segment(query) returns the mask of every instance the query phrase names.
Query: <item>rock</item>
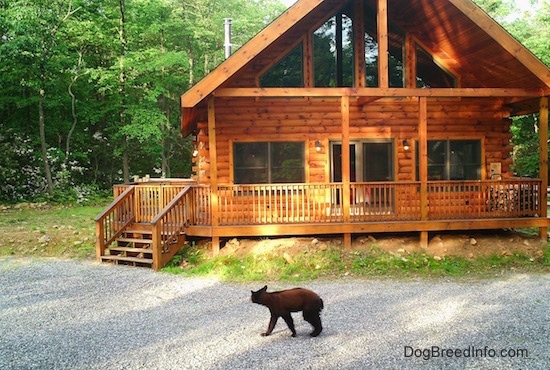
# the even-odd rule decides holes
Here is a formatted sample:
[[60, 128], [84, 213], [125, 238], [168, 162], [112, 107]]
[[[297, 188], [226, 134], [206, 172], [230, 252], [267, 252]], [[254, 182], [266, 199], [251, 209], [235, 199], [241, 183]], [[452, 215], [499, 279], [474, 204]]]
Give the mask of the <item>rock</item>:
[[289, 264], [293, 264], [294, 262], [293, 258], [286, 252], [283, 255], [283, 259]]
[[317, 238], [313, 238], [311, 242], [312, 245], [316, 245], [319, 244], [319, 240]]
[[473, 253], [469, 253], [468, 258], [473, 259], [474, 258], [474, 254]]
[[524, 245], [529, 246], [530, 246], [530, 244], [529, 240], [525, 239], [523, 242]]
[[434, 256], [433, 259], [437, 261], [441, 261], [443, 258], [439, 256]]
[[402, 248], [398, 249], [397, 252], [401, 254], [405, 254], [406, 252], [406, 250]]
[[370, 235], [369, 234], [368, 239], [369, 241], [373, 243], [376, 243], [377, 242], [376, 238]]
[[471, 237], [469, 240], [470, 245], [472, 246], [476, 246], [477, 244], [477, 240], [475, 238]]
[[38, 238], [38, 242], [42, 244], [46, 244], [52, 239], [47, 235], [42, 235], [42, 236]]

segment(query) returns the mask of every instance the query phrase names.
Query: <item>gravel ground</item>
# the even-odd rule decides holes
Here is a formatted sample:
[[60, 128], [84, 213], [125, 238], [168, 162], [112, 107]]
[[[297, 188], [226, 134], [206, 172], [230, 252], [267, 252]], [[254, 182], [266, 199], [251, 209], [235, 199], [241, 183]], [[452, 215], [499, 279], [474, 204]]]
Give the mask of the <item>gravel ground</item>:
[[[262, 283], [240, 284], [221, 283], [211, 279], [186, 278], [143, 269], [75, 261], [4, 259], [0, 261], [0, 369], [367, 369], [550, 369], [548, 338], [550, 331], [550, 275], [513, 275], [496, 279], [475, 281], [417, 280], [412, 281], [343, 279], [332, 281], [317, 281], [301, 285], [316, 291], [324, 299], [325, 307], [322, 316], [324, 330], [318, 338], [309, 338], [311, 327], [297, 314], [293, 314], [298, 336], [292, 339], [284, 321], [280, 319], [271, 337], [262, 337], [269, 320], [268, 309], [249, 302], [250, 290], [261, 288]], [[291, 287], [288, 283], [271, 283], [269, 291]]]

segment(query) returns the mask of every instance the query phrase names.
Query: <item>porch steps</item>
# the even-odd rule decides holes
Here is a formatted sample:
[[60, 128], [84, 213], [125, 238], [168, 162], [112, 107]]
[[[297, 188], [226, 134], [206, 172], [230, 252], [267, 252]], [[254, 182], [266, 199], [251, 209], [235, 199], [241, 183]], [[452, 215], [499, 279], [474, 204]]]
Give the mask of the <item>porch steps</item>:
[[[152, 268], [154, 263], [153, 258], [153, 247], [152, 232], [150, 224], [144, 223], [143, 224], [135, 223], [122, 233], [111, 246], [105, 249], [105, 254], [100, 257], [100, 262], [108, 262], [119, 265], [128, 265], [138, 267], [145, 267]], [[171, 246], [167, 252], [163, 252], [162, 256], [161, 267], [163, 267], [181, 248], [185, 242], [185, 234], [181, 234], [178, 239], [168, 242]]]
[[101, 262], [111, 262], [116, 264], [127, 265], [142, 267], [152, 267], [153, 263], [152, 232], [153, 231], [139, 228], [140, 229], [128, 229], [118, 238], [115, 245], [107, 249], [109, 254], [101, 256]]

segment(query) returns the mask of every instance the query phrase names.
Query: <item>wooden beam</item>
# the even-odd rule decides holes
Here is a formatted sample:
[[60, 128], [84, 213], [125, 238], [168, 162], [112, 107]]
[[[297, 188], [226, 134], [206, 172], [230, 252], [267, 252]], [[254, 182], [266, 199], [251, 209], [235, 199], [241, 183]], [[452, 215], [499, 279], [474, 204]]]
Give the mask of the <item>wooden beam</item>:
[[390, 86], [388, 51], [388, 0], [378, 0], [377, 7], [376, 18], [378, 38], [378, 86], [382, 88], [386, 88]]
[[303, 224], [299, 223], [259, 225], [242, 225], [220, 226], [214, 228], [210, 226], [192, 226], [188, 228], [189, 235], [195, 236], [212, 237], [214, 233], [217, 237], [254, 236], [290, 235], [343, 234], [398, 232], [418, 232], [461, 230], [484, 230], [525, 227], [548, 227], [548, 220], [538, 217], [523, 217], [519, 218], [483, 219], [451, 220], [417, 221], [391, 221], [343, 223], [339, 222]]
[[304, 87], [309, 88], [314, 87], [314, 79], [313, 56], [313, 35], [309, 32], [305, 37], [303, 47], [303, 54], [302, 59], [303, 59]]
[[214, 97], [210, 97], [208, 100], [208, 130], [210, 169], [211, 199], [212, 215], [212, 226], [218, 226], [219, 222], [219, 213], [218, 190], [217, 158], [216, 137], [216, 121]]
[[548, 86], [550, 86], [550, 70], [526, 48], [512, 36], [500, 25], [472, 1], [468, 0], [448, 0], [467, 16], [497, 42], [508, 52], [517, 59]]
[[539, 98], [549, 93], [540, 89], [504, 88], [427, 88], [423, 89], [411, 88], [353, 88], [349, 87], [333, 88], [313, 88], [224, 88], [220, 89], [215, 92], [215, 97], [229, 97], [233, 98], [246, 97], [280, 97], [291, 98], [314, 97], [339, 97], [343, 96], [356, 97], [429, 97], [433, 98], [454, 97], [524, 97]]
[[354, 41], [354, 45], [355, 51], [354, 55], [355, 65], [355, 77], [354, 75], [355, 82], [354, 86], [362, 88], [366, 87], [365, 64], [365, 38], [364, 15], [364, 0], [355, 0], [354, 7], [354, 19], [353, 23]]
[[343, 96], [341, 99], [342, 132], [342, 157], [341, 161], [342, 167], [342, 179], [343, 187], [341, 203], [343, 208], [344, 222], [349, 222], [350, 218], [350, 165], [351, 161], [350, 156], [350, 114], [349, 97]]
[[416, 45], [415, 39], [407, 32], [405, 40], [405, 76], [405, 87], [413, 89], [416, 88], [417, 81], [416, 80], [417, 74], [416, 65], [417, 67]]
[[[549, 180], [548, 175], [548, 162], [549, 118], [548, 97], [543, 97], [540, 101], [540, 110], [539, 117], [540, 121], [539, 128], [540, 141], [539, 162], [539, 173], [542, 181], [541, 188], [541, 217], [547, 218], [548, 215], [547, 210], [548, 195], [545, 189], [547, 189]], [[544, 240], [548, 240], [548, 227], [539, 228], [539, 236]]]
[[377, 32], [378, 40], [377, 38], [378, 46], [378, 86], [381, 88], [385, 88], [389, 87], [389, 68], [388, 45], [388, 15], [387, 0], [378, 0], [377, 7]]
[[428, 195], [427, 191], [428, 171], [428, 158], [427, 135], [427, 100], [424, 96], [419, 99], [419, 121], [418, 125], [419, 139], [419, 169], [420, 191], [421, 220], [424, 221], [428, 219]]

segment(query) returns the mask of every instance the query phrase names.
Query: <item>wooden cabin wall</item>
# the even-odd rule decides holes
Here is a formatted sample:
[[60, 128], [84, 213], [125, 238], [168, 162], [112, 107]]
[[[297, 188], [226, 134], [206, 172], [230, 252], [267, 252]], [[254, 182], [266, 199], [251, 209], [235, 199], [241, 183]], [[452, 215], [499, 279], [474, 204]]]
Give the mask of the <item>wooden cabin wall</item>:
[[[339, 98], [314, 98], [226, 99], [218, 98], [215, 103], [218, 179], [219, 184], [232, 184], [232, 162], [231, 151], [232, 143], [236, 141], [306, 141], [306, 182], [329, 182], [329, 140], [341, 140], [341, 107]], [[489, 167], [492, 162], [501, 163], [503, 177], [510, 177], [511, 153], [509, 111], [493, 100], [452, 98], [448, 99], [433, 99], [428, 102], [428, 139], [482, 139], [482, 152], [486, 169], [483, 179], [490, 179]], [[396, 163], [396, 181], [415, 181], [415, 164], [414, 145], [418, 138], [418, 100], [413, 98], [386, 98], [382, 99], [352, 98], [350, 102], [350, 140], [390, 138], [395, 140], [397, 152]], [[208, 183], [210, 167], [208, 148], [208, 130], [206, 121], [198, 124], [198, 142], [199, 154], [195, 159], [196, 179], [201, 183]], [[404, 150], [402, 143], [406, 138], [412, 146], [408, 152]], [[315, 143], [318, 139], [324, 145], [320, 152], [315, 151]]]

